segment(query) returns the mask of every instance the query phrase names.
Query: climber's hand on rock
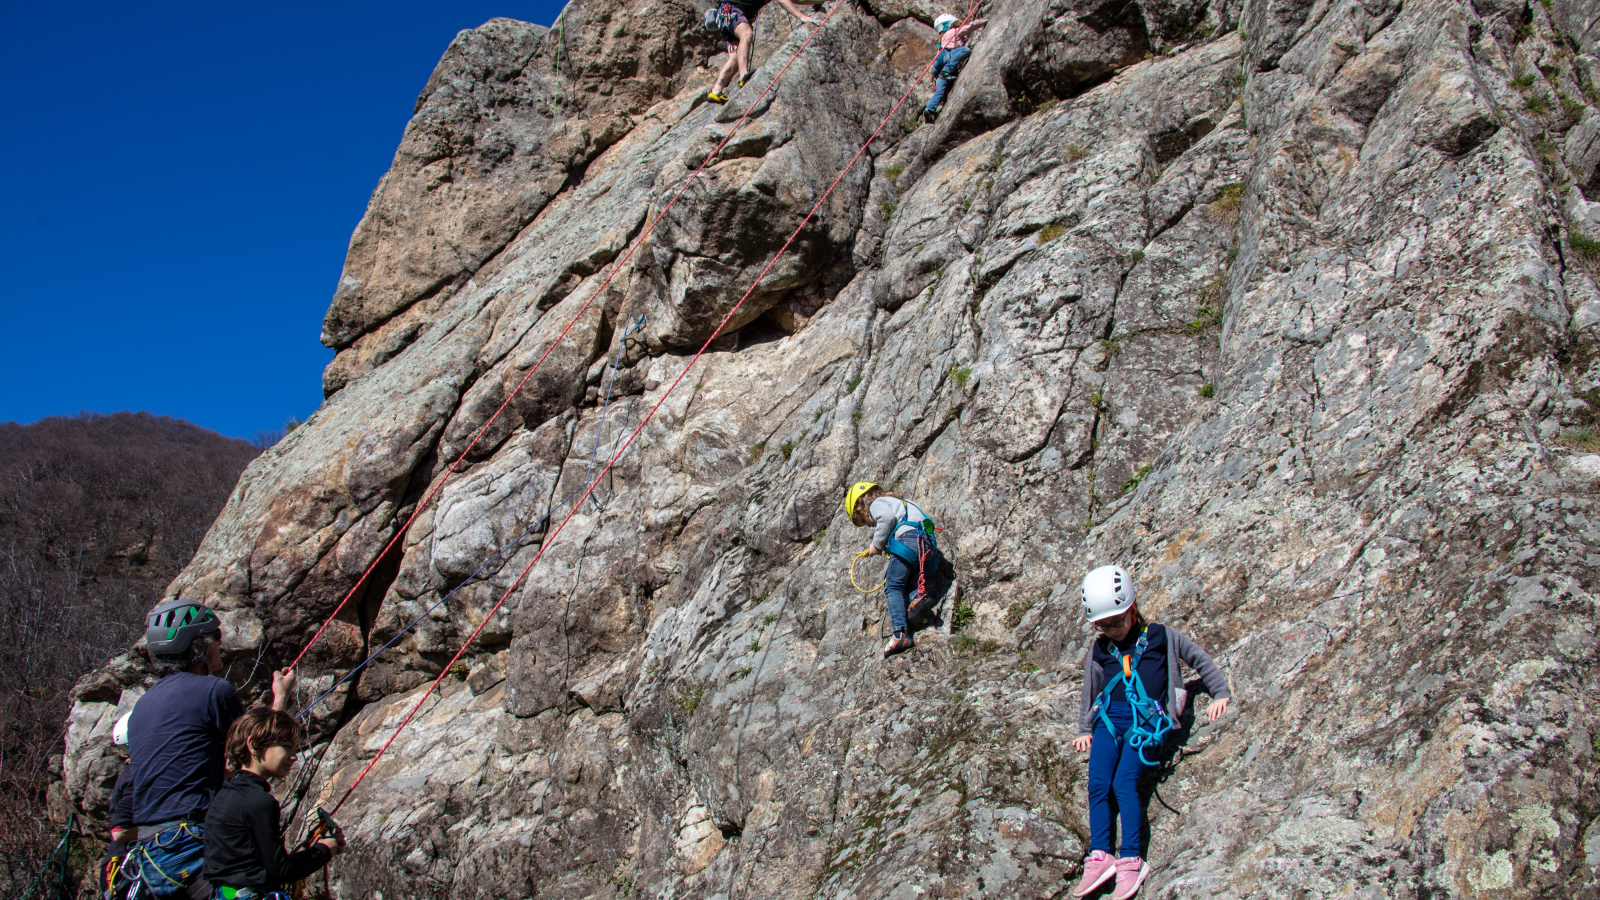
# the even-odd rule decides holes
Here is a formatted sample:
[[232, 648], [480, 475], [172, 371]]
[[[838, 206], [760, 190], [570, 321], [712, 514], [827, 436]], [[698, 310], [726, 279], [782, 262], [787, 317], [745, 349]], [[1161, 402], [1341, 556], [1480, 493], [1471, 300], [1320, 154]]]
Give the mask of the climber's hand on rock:
[[1089, 752], [1092, 742], [1092, 736], [1085, 735], [1075, 738], [1072, 744], [1075, 750], [1081, 753], [1085, 753]]
[[1207, 708], [1206, 713], [1208, 720], [1214, 722], [1224, 714], [1227, 708], [1229, 702], [1229, 698], [1214, 699]]

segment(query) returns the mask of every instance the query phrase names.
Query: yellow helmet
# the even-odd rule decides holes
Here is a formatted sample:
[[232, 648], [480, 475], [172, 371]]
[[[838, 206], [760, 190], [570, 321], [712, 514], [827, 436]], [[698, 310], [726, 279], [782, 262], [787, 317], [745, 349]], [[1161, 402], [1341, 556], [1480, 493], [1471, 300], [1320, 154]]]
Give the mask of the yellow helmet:
[[848, 518], [853, 521], [855, 506], [860, 497], [873, 488], [878, 487], [876, 483], [862, 481], [855, 484], [847, 491], [844, 503], [844, 509]]

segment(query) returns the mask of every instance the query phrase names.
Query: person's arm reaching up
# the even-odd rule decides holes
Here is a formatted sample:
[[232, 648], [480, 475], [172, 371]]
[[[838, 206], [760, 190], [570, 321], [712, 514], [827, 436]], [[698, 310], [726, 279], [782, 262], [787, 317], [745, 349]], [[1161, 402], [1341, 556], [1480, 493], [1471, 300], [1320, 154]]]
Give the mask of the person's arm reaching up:
[[959, 27], [955, 31], [955, 37], [960, 40], [964, 40], [969, 33], [977, 29], [982, 27], [987, 23], [988, 19], [978, 19]]
[[272, 688], [273, 696], [272, 709], [279, 711], [288, 712], [292, 701], [297, 683], [297, 676], [292, 668], [287, 667], [282, 670], [274, 672], [272, 676]]

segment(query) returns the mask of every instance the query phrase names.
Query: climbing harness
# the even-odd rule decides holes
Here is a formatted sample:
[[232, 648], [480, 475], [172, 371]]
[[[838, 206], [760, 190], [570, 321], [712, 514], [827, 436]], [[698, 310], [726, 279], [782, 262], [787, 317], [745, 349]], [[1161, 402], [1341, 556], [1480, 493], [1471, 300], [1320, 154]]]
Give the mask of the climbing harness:
[[884, 580], [874, 587], [869, 589], [865, 589], [860, 586], [856, 579], [855, 572], [855, 566], [861, 559], [870, 555], [870, 551], [865, 550], [858, 553], [855, 557], [850, 566], [850, 579], [852, 584], [859, 593], [866, 594], [872, 594], [884, 588], [886, 584], [886, 573]]
[[[936, 549], [936, 543], [934, 537], [935, 527], [932, 519], [914, 503], [901, 498], [902, 511], [890, 533], [886, 547], [886, 551], [895, 555], [910, 565], [915, 564], [920, 566], [927, 553], [927, 548], [923, 546], [924, 539]], [[918, 549], [914, 550], [898, 538], [898, 531], [908, 525], [917, 530]], [[909, 521], [909, 509], [915, 509], [922, 517], [921, 521], [913, 523]]]
[[843, 3], [838, 1], [828, 11], [823, 20], [806, 38], [801, 45], [722, 138], [627, 250], [616, 262], [597, 288], [563, 328], [496, 410], [484, 423], [467, 446], [416, 506], [405, 522], [393, 535], [291, 663], [291, 668], [297, 668], [307, 653], [350, 601], [363, 587], [381, 562], [437, 494], [490, 428], [598, 297], [604, 295], [607, 287], [687, 190], [747, 121], [769, 93], [775, 89], [780, 79], [807, 48]]
[[1145, 756], [1146, 748], [1159, 749], [1173, 725], [1159, 702], [1149, 697], [1136, 668], [1149, 643], [1149, 628], [1145, 625], [1131, 655], [1124, 654], [1110, 641], [1110, 651], [1114, 659], [1120, 662], [1122, 671], [1104, 685], [1098, 704], [1099, 718], [1115, 741], [1123, 740], [1107, 713], [1113, 691], [1118, 684], [1124, 685], [1124, 694], [1134, 713], [1134, 721], [1125, 733], [1128, 746], [1139, 754], [1140, 761], [1149, 766], [1158, 765]]
[[[121, 874], [129, 878], [131, 887], [122, 895], [129, 898], [187, 890], [200, 874], [200, 867], [204, 863], [199, 851], [203, 838], [191, 831], [189, 821], [180, 821], [148, 837], [132, 842], [121, 866]], [[187, 866], [177, 870], [178, 877], [174, 878], [152, 854], [151, 850], [165, 851], [172, 847], [177, 839], [185, 836], [194, 840], [196, 845], [185, 850], [193, 858], [178, 857], [176, 863]], [[153, 871], [166, 885], [158, 893], [146, 871]], [[168, 866], [174, 866], [174, 860], [162, 856]]]
[[[926, 585], [926, 558], [931, 550], [938, 549], [934, 534], [937, 529], [931, 518], [915, 504], [901, 497], [902, 512], [891, 531], [885, 550], [910, 565], [916, 565], [918, 573], [918, 586], [917, 597], [924, 599], [928, 597]], [[916, 551], [899, 539], [898, 533], [902, 527], [908, 524], [918, 532], [914, 539], [917, 543]], [[909, 522], [909, 508], [915, 508], [922, 517], [921, 521], [914, 523]]]
[[[648, 412], [613, 452], [609, 461], [562, 520], [548, 536], [514, 581], [490, 609], [428, 688], [424, 691], [373, 756], [365, 764], [330, 812], [336, 814], [354, 793], [393, 743], [426, 703], [502, 606], [519, 587], [605, 475], [618, 463], [654, 416], [740, 310], [774, 266], [827, 201], [859, 159], [863, 156], [931, 70], [931, 65], [924, 68], [821, 195], [736, 303], [732, 306], [695, 354], [666, 388]], [[968, 20], [975, 13], [979, 0], [974, 0], [967, 13]], [[836, 3], [828, 16], [841, 5]]]

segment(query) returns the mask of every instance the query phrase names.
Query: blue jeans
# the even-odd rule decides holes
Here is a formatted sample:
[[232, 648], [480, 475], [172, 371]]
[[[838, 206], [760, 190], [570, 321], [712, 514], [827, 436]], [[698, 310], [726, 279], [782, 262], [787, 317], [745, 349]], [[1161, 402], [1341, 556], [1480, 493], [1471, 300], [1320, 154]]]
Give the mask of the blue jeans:
[[187, 898], [190, 884], [200, 877], [203, 869], [204, 829], [200, 823], [185, 823], [130, 846], [125, 867], [135, 868], [139, 877], [150, 893], [157, 898]]
[[1122, 735], [1122, 740], [1114, 740], [1102, 721], [1097, 720], [1090, 752], [1087, 782], [1089, 819], [1091, 834], [1090, 849], [1111, 853], [1113, 840], [1111, 800], [1115, 798], [1121, 822], [1121, 847], [1117, 854], [1122, 857], [1142, 856], [1146, 838], [1143, 806], [1138, 787], [1139, 778], [1147, 768], [1140, 759], [1137, 751], [1126, 746], [1126, 731], [1133, 723], [1133, 708], [1125, 701], [1110, 703], [1107, 714]]
[[[907, 618], [908, 594], [915, 593], [919, 581], [917, 568], [891, 553], [886, 571], [885, 590], [889, 615], [894, 631], [898, 633], [907, 631]], [[949, 589], [954, 577], [953, 568], [936, 547], [929, 545], [923, 562], [926, 572], [926, 581], [931, 604], [937, 604]], [[914, 549], [918, 549], [918, 539], [912, 538], [906, 543]]]
[[970, 48], [964, 46], [948, 50], [942, 50], [937, 56], [933, 65], [933, 73], [935, 77], [935, 91], [926, 108], [930, 112], [937, 112], [942, 105], [957, 74], [971, 53]]

